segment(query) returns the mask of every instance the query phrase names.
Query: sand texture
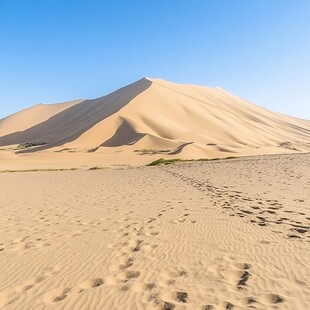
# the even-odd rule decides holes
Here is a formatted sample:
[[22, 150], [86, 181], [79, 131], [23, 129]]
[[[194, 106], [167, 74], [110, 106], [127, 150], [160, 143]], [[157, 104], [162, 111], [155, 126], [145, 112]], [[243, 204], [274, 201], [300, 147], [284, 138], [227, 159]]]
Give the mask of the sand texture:
[[[91, 171], [32, 172], [0, 173], [1, 206], [0, 214], [0, 308], [5, 310], [54, 309], [167, 309], [309, 309], [310, 301], [310, 255], [309, 251], [310, 199], [310, 153], [297, 154], [268, 155], [211, 162], [187, 162], [165, 166], [104, 169]], [[124, 126], [130, 126], [131, 122], [124, 119]], [[296, 129], [292, 128], [292, 137]], [[84, 143], [82, 136], [79, 143]]]
[[98, 99], [88, 100], [79, 100], [53, 105], [38, 105], [0, 120], [0, 170], [11, 169], [48, 168], [69, 168], [118, 165], [122, 164], [139, 165], [148, 163], [161, 157], [189, 159], [208, 158], [269, 154], [310, 152], [310, 121], [295, 118], [267, 110], [228, 93], [222, 89], [190, 85], [181, 85], [157, 79], [144, 78], [136, 82]]

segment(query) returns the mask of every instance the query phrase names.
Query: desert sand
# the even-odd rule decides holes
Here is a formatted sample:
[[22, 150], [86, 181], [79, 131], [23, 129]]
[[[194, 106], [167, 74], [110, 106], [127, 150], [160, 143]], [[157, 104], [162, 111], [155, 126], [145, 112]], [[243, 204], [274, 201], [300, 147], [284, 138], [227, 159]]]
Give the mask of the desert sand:
[[[88, 100], [78, 100], [57, 104], [40, 104], [0, 120], [0, 170], [14, 170], [52, 168], [89, 168], [93, 166], [130, 165], [139, 165], [148, 163], [161, 157], [187, 159], [236, 157], [263, 154], [310, 152], [310, 121], [296, 118], [273, 112], [230, 94], [222, 89], [191, 85], [182, 85], [158, 79], [144, 78], [136, 82], [98, 99]], [[25, 143], [43, 144], [24, 148]]]
[[309, 309], [310, 301], [309, 272], [310, 260], [309, 245], [310, 203], [310, 153], [299, 154], [267, 155], [210, 162], [187, 162], [164, 166], [149, 167], [113, 168], [89, 171], [85, 170], [52, 172], [26, 172], [4, 173], [0, 175], [1, 204], [0, 213], [0, 309], [231, 309]]
[[[267, 110], [228, 93], [220, 88], [176, 84], [161, 80], [145, 78], [98, 99], [86, 100], [81, 99], [57, 104], [40, 104], [0, 120], [0, 308], [21, 310], [70, 309], [129, 309], [205, 309], [273, 309], [308, 310], [310, 306], [310, 232], [310, 122]], [[158, 158], [187, 160], [167, 165], [145, 166]]]

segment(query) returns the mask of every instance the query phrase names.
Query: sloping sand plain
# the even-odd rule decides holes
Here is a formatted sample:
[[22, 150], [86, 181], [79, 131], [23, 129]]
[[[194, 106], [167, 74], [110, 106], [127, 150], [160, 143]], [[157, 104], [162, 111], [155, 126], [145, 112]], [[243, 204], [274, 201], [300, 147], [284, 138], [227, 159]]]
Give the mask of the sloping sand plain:
[[187, 162], [167, 166], [122, 168], [52, 172], [4, 173], [0, 175], [1, 206], [0, 215], [0, 309], [9, 309], [196, 309], [309, 309], [310, 301], [310, 255], [309, 251], [310, 199], [310, 154], [267, 155], [211, 162]]

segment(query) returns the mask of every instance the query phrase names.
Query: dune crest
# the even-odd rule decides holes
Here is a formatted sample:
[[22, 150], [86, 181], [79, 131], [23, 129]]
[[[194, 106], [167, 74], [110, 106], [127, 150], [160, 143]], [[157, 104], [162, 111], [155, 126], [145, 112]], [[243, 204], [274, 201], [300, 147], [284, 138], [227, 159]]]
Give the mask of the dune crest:
[[151, 159], [140, 155], [159, 155], [172, 156], [177, 155], [181, 158], [218, 157], [310, 151], [310, 122], [270, 111], [239, 98], [219, 88], [177, 84], [158, 79], [144, 78], [136, 82], [98, 99], [73, 101], [54, 105], [38, 105], [0, 120], [0, 146], [5, 149], [9, 146], [25, 144], [30, 147], [15, 150], [15, 155], [40, 153], [45, 154], [64, 150], [63, 157], [68, 157], [66, 151], [86, 153], [118, 154], [114, 161], [120, 163], [145, 163]]

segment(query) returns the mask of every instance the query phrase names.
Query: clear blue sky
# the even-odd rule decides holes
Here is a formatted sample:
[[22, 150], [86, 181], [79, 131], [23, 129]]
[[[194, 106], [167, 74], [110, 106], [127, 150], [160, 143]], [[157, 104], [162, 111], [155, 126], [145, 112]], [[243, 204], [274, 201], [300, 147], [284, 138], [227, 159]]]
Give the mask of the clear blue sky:
[[180, 83], [187, 83], [221, 87], [252, 102], [279, 112], [310, 119], [310, 0], [109, 0], [0, 0], [0, 118], [35, 104], [58, 102], [79, 98], [92, 98], [99, 97], [145, 76], [164, 79]]

